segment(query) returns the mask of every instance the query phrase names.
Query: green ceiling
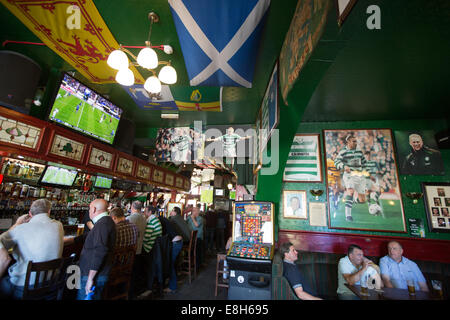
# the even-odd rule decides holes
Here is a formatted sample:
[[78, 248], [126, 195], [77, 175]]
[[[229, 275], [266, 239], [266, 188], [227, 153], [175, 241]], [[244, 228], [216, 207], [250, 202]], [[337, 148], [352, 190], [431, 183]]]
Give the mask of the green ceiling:
[[[405, 1], [359, 0], [340, 29], [336, 24], [334, 8], [327, 23], [326, 31], [319, 42], [311, 65], [323, 62], [329, 66], [309, 101], [302, 121], [329, 121], [417, 119], [423, 118], [450, 117], [449, 99], [450, 67], [448, 60], [450, 49], [450, 0], [413, 0]], [[222, 100], [223, 112], [181, 112], [178, 120], [160, 119], [160, 111], [140, 110], [121, 86], [115, 84], [103, 85], [91, 84], [98, 92], [109, 95], [111, 100], [124, 109], [124, 117], [135, 121], [137, 129], [137, 138], [151, 137], [155, 132], [154, 128], [189, 125], [198, 119], [209, 125], [254, 123], [271, 71], [278, 56], [298, 0], [272, 0], [264, 29], [256, 62], [252, 89], [232, 87], [224, 88]], [[171, 60], [178, 73], [178, 85], [189, 85], [183, 57], [170, 10], [167, 0], [143, 1], [139, 0], [121, 1], [95, 0], [95, 4], [116, 40], [123, 45], [143, 45], [148, 35], [149, 23], [147, 17], [149, 11], [156, 11], [162, 20], [152, 28], [152, 44], [170, 44], [174, 49], [174, 54], [170, 56], [161, 53], [161, 58]], [[28, 56], [40, 64], [44, 70], [41, 80], [42, 85], [46, 85], [53, 75], [62, 70], [74, 70], [49, 48], [42, 46], [9, 44], [1, 49], [17, 51]], [[0, 40], [40, 41], [16, 18], [2, 6], [0, 14], [1, 27]], [[367, 6], [377, 4], [381, 10], [381, 30], [369, 30], [366, 26]], [[76, 72], [76, 77], [85, 80], [80, 74]], [[329, 44], [334, 42], [339, 50]], [[295, 90], [303, 90], [297, 86]]]
[[[116, 84], [89, 84], [101, 94], [108, 94], [111, 100], [124, 109], [124, 117], [134, 121], [137, 129], [137, 135], [146, 135], [147, 129], [151, 128], [190, 125], [196, 120], [201, 120], [205, 125], [224, 124], [242, 124], [255, 123], [256, 116], [272, 69], [281, 49], [282, 43], [289, 26], [296, 4], [296, 0], [271, 1], [271, 2], [260, 45], [259, 53], [256, 59], [253, 88], [228, 87], [223, 89], [222, 100], [223, 112], [181, 112], [178, 120], [160, 119], [161, 112], [139, 109], [123, 88]], [[178, 77], [176, 85], [188, 86], [189, 82], [181, 49], [169, 5], [167, 0], [144, 1], [140, 0], [115, 1], [105, 0], [95, 0], [94, 3], [117, 42], [123, 45], [143, 45], [148, 36], [149, 26], [148, 13], [154, 10], [160, 17], [160, 21], [153, 25], [151, 39], [152, 45], [169, 44], [174, 48], [174, 54], [169, 56], [158, 50], [159, 59], [171, 60], [177, 71]], [[75, 70], [52, 51], [46, 47], [17, 44], [9, 44], [1, 49], [16, 51], [28, 56], [41, 65], [45, 71], [41, 80], [43, 84], [47, 84], [50, 68], [55, 68], [55, 72], [70, 70]], [[31, 33], [18, 19], [2, 6], [0, 17], [2, 27], [0, 33], [0, 40], [14, 40], [42, 42]], [[84, 77], [76, 72], [76, 77], [88, 83]], [[136, 55], [140, 49], [130, 49]], [[146, 72], [139, 69], [144, 77]]]
[[[450, 65], [449, 61], [450, 45], [450, 1], [446, 0], [437, 1], [419, 0], [399, 1], [359, 0], [339, 31], [337, 27], [331, 28], [321, 38], [322, 44], [334, 41], [342, 47], [337, 55], [331, 50], [319, 51], [330, 46], [317, 46], [319, 60], [327, 61], [331, 64], [313, 94], [303, 116], [303, 122], [321, 121], [382, 120], [434, 118], [450, 117], [449, 99]], [[379, 5], [381, 14], [381, 30], [369, 30], [365, 22], [370, 15], [365, 12], [369, 5]]]

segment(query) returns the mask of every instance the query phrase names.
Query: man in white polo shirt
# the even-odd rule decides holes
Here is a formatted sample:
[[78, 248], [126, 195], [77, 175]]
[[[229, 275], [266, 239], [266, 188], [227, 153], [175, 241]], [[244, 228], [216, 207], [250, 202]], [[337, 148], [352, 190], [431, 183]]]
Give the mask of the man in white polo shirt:
[[339, 300], [360, 300], [350, 289], [345, 286], [345, 282], [351, 285], [361, 285], [361, 280], [365, 281], [367, 275], [375, 273], [378, 268], [374, 263], [363, 255], [363, 250], [358, 246], [353, 244], [348, 247], [348, 255], [340, 259], [338, 266], [338, 287], [337, 292]]
[[51, 202], [45, 199], [38, 199], [32, 203], [29, 213], [18, 218], [15, 224], [7, 231], [0, 235], [0, 265], [12, 261], [8, 254], [8, 250], [12, 248], [12, 255], [16, 261], [8, 270], [8, 274], [1, 279], [0, 286], [0, 297], [5, 298], [22, 299], [23, 289], [25, 282], [27, 267], [29, 261], [40, 262], [61, 258], [63, 250], [63, 239], [64, 233], [62, 223], [50, 218]]

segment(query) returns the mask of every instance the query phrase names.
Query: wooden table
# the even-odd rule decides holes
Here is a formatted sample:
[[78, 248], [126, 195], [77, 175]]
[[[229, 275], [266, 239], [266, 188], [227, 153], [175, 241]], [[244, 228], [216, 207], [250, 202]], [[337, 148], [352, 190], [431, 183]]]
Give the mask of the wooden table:
[[368, 296], [362, 295], [361, 292], [361, 285], [353, 285], [345, 284], [348, 288], [362, 300], [440, 300], [443, 298], [440, 298], [432, 292], [416, 291], [415, 295], [413, 296], [410, 295], [407, 289], [389, 288], [385, 287], [381, 289], [384, 292], [379, 292], [373, 289], [368, 289]]

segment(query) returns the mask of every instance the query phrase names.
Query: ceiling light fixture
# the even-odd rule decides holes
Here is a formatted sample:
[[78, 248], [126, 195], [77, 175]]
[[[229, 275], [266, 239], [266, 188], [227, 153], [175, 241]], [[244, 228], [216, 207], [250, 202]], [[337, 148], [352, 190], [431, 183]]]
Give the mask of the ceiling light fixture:
[[[122, 45], [120, 45], [119, 49], [112, 51], [108, 58], [107, 63], [111, 68], [118, 70], [115, 78], [118, 83], [125, 86], [129, 86], [133, 85], [135, 81], [133, 72], [129, 68], [130, 64], [134, 66], [143, 68], [151, 71], [152, 75], [145, 81], [144, 88], [149, 92], [153, 94], [161, 92], [161, 82], [168, 84], [174, 84], [177, 80], [177, 75], [176, 71], [171, 65], [171, 61], [159, 61], [156, 53], [153, 48], [157, 48], [162, 50], [167, 54], [172, 54], [173, 50], [171, 46], [167, 45], [156, 46], [151, 46], [150, 40], [152, 27], [153, 23], [159, 22], [159, 17], [155, 12], [150, 12], [148, 16], [150, 22], [150, 26], [148, 40], [144, 42], [146, 45], [139, 53], [137, 57]], [[160, 65], [164, 65], [157, 76], [155, 69]], [[136, 62], [130, 62], [127, 56], [128, 53]]]
[[161, 118], [166, 119], [177, 119], [179, 118], [179, 114], [177, 113], [161, 113]]

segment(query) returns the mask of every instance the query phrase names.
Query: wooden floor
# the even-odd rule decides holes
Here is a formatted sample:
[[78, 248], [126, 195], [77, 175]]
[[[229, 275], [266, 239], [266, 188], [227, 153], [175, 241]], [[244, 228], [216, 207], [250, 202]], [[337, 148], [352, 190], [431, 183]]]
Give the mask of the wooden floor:
[[187, 275], [184, 275], [178, 279], [178, 288], [176, 293], [165, 294], [161, 296], [152, 296], [147, 299], [154, 300], [227, 300], [227, 288], [218, 288], [218, 294], [215, 298], [215, 286], [216, 268], [217, 258], [215, 254], [213, 255], [208, 255], [205, 260], [205, 265], [197, 271], [197, 278], [193, 279], [190, 285]]

